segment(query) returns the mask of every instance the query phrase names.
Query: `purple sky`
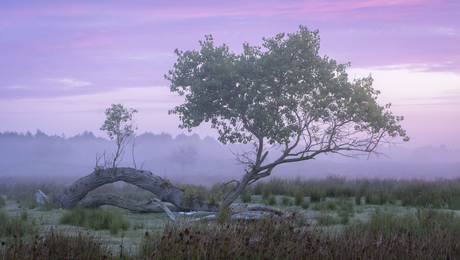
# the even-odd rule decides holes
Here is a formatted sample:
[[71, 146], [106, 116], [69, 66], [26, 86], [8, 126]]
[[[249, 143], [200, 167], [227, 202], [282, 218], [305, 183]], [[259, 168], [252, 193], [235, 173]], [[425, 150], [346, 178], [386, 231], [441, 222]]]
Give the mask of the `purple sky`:
[[[296, 32], [300, 23], [312, 30], [319, 29], [322, 42], [320, 52], [342, 63], [351, 62], [352, 66], [348, 71], [351, 79], [373, 74], [375, 88], [381, 90], [380, 103], [392, 102], [395, 115], [405, 115], [404, 127], [413, 139], [407, 147], [444, 144], [449, 148], [460, 148], [460, 2], [456, 0], [427, 1], [423, 0], [388, 0], [226, 1], [101, 1], [94, 0], [65, 1], [1, 1], [0, 6], [0, 131], [34, 132], [38, 128], [48, 134], [64, 134], [71, 136], [89, 130], [100, 136], [106, 136], [99, 129], [105, 119], [104, 112], [112, 103], [120, 103], [140, 110], [136, 116], [140, 134], [146, 131], [157, 133], [167, 131], [175, 135], [182, 132], [177, 126], [179, 122], [177, 117], [167, 115], [167, 111], [181, 102], [181, 98], [169, 92], [169, 86], [163, 75], [172, 67], [175, 61], [174, 49], [199, 49], [198, 41], [206, 34], [213, 34], [217, 46], [225, 42], [233, 52], [239, 53], [245, 40], [252, 45], [260, 45], [263, 37], [272, 37], [281, 32]], [[206, 125], [193, 131], [203, 136], [214, 133]]]

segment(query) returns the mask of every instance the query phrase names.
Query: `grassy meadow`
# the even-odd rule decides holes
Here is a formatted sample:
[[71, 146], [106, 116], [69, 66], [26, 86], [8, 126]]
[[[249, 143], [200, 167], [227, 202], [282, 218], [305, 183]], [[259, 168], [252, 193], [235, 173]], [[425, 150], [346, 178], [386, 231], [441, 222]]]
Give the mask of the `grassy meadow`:
[[[215, 259], [456, 259], [460, 257], [460, 179], [439, 179], [430, 181], [418, 179], [403, 180], [391, 179], [349, 179], [337, 176], [329, 176], [323, 179], [272, 179], [255, 183], [247, 188], [235, 203], [246, 203], [250, 206], [272, 206], [291, 213], [291, 217], [285, 220], [271, 219], [252, 221], [228, 221], [228, 211], [222, 209], [216, 220], [190, 221], [196, 217], [183, 217], [173, 223], [165, 213], [136, 213], [106, 205], [96, 209], [85, 209], [78, 206], [69, 210], [56, 209], [51, 205], [38, 206], [33, 195], [39, 188], [47, 194], [56, 194], [64, 189], [64, 185], [51, 183], [16, 183], [9, 181], [0, 181], [0, 259]], [[108, 192], [139, 201], [147, 201], [155, 195], [128, 184], [113, 184], [101, 187], [90, 194]], [[231, 187], [220, 188], [220, 182], [209, 187], [189, 185], [189, 189], [199, 190], [206, 201], [220, 201]]]

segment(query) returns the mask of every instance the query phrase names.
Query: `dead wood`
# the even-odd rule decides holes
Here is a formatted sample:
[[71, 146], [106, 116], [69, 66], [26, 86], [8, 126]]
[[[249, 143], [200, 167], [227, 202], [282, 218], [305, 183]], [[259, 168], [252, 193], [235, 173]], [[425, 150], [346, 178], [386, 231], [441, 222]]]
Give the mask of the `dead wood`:
[[[163, 179], [149, 171], [130, 168], [98, 169], [90, 174], [81, 178], [68, 187], [54, 198], [53, 202], [57, 208], [67, 209], [71, 208], [81, 201], [91, 191], [103, 185], [121, 181], [134, 185], [140, 188], [151, 192], [159, 197], [161, 201], [170, 203], [184, 211], [218, 211], [218, 205], [212, 204], [206, 204], [205, 202], [197, 200], [187, 200], [186, 204], [181, 198], [186, 195], [184, 191], [173, 185], [167, 180]], [[98, 203], [102, 206], [101, 202], [112, 203], [107, 205], [122, 206], [126, 208], [139, 208], [143, 211], [142, 207], [132, 201], [118, 199], [112, 195], [112, 197], [105, 197], [105, 201], [101, 199], [108, 195], [104, 195], [99, 198], [95, 197], [93, 203], [90, 198], [87, 202], [89, 206]], [[147, 206], [147, 209], [152, 206]]]
[[151, 201], [145, 203], [141, 203], [124, 198], [116, 195], [105, 193], [101, 193], [85, 199], [79, 202], [78, 204], [84, 207], [89, 208], [96, 208], [105, 205], [109, 205], [114, 206], [132, 211], [141, 212], [161, 213], [166, 211], [155, 202]]

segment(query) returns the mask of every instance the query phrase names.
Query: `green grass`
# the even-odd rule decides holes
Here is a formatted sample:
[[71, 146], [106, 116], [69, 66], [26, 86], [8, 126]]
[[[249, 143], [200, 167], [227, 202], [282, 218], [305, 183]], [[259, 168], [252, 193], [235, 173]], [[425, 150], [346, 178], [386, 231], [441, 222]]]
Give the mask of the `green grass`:
[[300, 206], [301, 206], [302, 209], [307, 210], [310, 206], [310, 202], [308, 201], [303, 201]]
[[289, 206], [293, 206], [294, 204], [291, 198], [287, 196], [283, 196], [281, 199], [281, 205], [286, 207]]
[[0, 208], [2, 208], [6, 205], [6, 201], [4, 197], [0, 194]]
[[240, 196], [242, 202], [245, 203], [250, 203], [252, 201], [251, 196], [251, 194], [249, 190], [245, 189], [243, 193]]
[[7, 212], [3, 208], [0, 211], [0, 238], [5, 237], [20, 236], [24, 236], [29, 235], [32, 233], [38, 233], [38, 227], [34, 218], [29, 219], [29, 216], [27, 210], [21, 211], [20, 215], [18, 214], [15, 216], [8, 216]]
[[270, 195], [267, 200], [267, 205], [272, 206], [273, 206], [277, 205], [277, 201], [275, 196], [274, 195]]
[[304, 199], [305, 193], [301, 190], [299, 189], [295, 191], [294, 196], [294, 204], [297, 206], [301, 206], [304, 201]]
[[77, 206], [63, 214], [60, 220], [60, 224], [66, 224], [75, 226], [79, 226], [87, 229], [102, 230], [109, 230], [112, 235], [117, 235], [120, 229], [125, 231], [130, 227], [130, 223], [121, 216], [105, 210], [101, 209], [86, 209], [81, 207], [77, 205]]
[[[8, 186], [0, 184], [0, 193], [9, 195], [7, 205], [0, 214], [0, 240], [6, 244], [0, 246], [0, 259], [45, 258], [47, 250], [51, 250], [55, 259], [87, 259], [120, 258], [120, 252], [128, 258], [153, 259], [199, 259], [216, 259], [228, 257], [239, 259], [306, 259], [355, 259], [359, 257], [369, 259], [460, 259], [460, 219], [457, 212], [448, 209], [460, 209], [460, 179], [427, 181], [421, 180], [389, 180], [365, 179], [351, 180], [339, 177], [329, 177], [325, 179], [304, 180], [300, 179], [284, 180], [278, 179], [257, 183], [245, 190], [245, 196], [250, 196], [252, 205], [266, 204], [284, 209], [294, 209], [300, 214], [293, 220], [229, 221], [229, 212], [221, 210], [216, 221], [200, 221], [192, 223], [182, 218], [176, 222], [169, 222], [164, 214], [147, 214], [131, 213], [107, 206], [95, 210], [79, 209], [60, 211], [47, 206], [31, 209], [23, 204], [18, 210], [16, 202], [34, 199], [33, 193], [19, 194]], [[50, 217], [90, 230], [80, 233], [40, 233], [39, 228], [42, 222], [54, 223], [58, 228], [58, 222], [51, 222]], [[219, 200], [227, 186], [216, 185], [210, 188], [203, 188], [205, 196], [216, 194], [215, 199]], [[136, 189], [131, 196], [128, 189], [118, 184], [109, 189], [125, 189], [128, 196], [135, 197]], [[107, 241], [117, 239], [116, 249], [108, 250]], [[131, 252], [120, 250], [125, 247], [125, 242], [134, 248]], [[114, 236], [123, 229], [129, 236]], [[42, 243], [43, 237], [59, 246]], [[15, 255], [9, 248], [23, 248]], [[16, 186], [30, 191], [27, 185]], [[132, 230], [128, 230], [127, 222], [131, 222]], [[103, 233], [104, 240], [95, 239]], [[78, 230], [73, 227], [65, 227], [70, 230]], [[30, 236], [32, 232], [40, 237]], [[121, 220], [115, 220], [122, 215]], [[90, 219], [91, 224], [84, 219]]]

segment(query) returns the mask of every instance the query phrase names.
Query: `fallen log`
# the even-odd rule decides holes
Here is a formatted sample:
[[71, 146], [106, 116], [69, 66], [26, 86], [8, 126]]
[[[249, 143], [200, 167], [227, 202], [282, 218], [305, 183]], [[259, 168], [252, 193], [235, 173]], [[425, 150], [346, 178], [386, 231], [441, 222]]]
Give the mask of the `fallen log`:
[[[152, 212], [149, 205], [145, 204], [145, 210], [138, 203], [128, 200], [118, 199], [122, 197], [107, 197], [107, 195], [102, 195], [99, 197], [84, 199], [89, 192], [103, 185], [120, 181], [134, 185], [140, 188], [151, 192], [159, 197], [161, 201], [168, 202], [174, 205], [184, 211], [217, 211], [219, 205], [213, 204], [208, 204], [197, 199], [185, 202], [182, 198], [185, 194], [185, 191], [173, 185], [167, 180], [155, 175], [151, 171], [133, 169], [133, 168], [118, 167], [107, 169], [99, 169], [88, 175], [79, 179], [59, 194], [56, 195], [51, 202], [58, 208], [67, 209], [71, 208], [83, 200], [87, 200], [86, 204], [102, 205], [106, 203], [113, 206], [124, 205], [123, 208], [141, 208], [140, 211]], [[37, 192], [37, 201], [44, 202], [46, 199], [43, 192]]]
[[[114, 206], [132, 211], [147, 213], [147, 212], [156, 213], [161, 213], [165, 211], [158, 203], [153, 201], [149, 201], [145, 203], [141, 203], [124, 198], [116, 195], [105, 193], [101, 193], [85, 199], [81, 200], [78, 204], [86, 208], [96, 208], [105, 205], [109, 205]], [[175, 207], [170, 207], [175, 210]]]

